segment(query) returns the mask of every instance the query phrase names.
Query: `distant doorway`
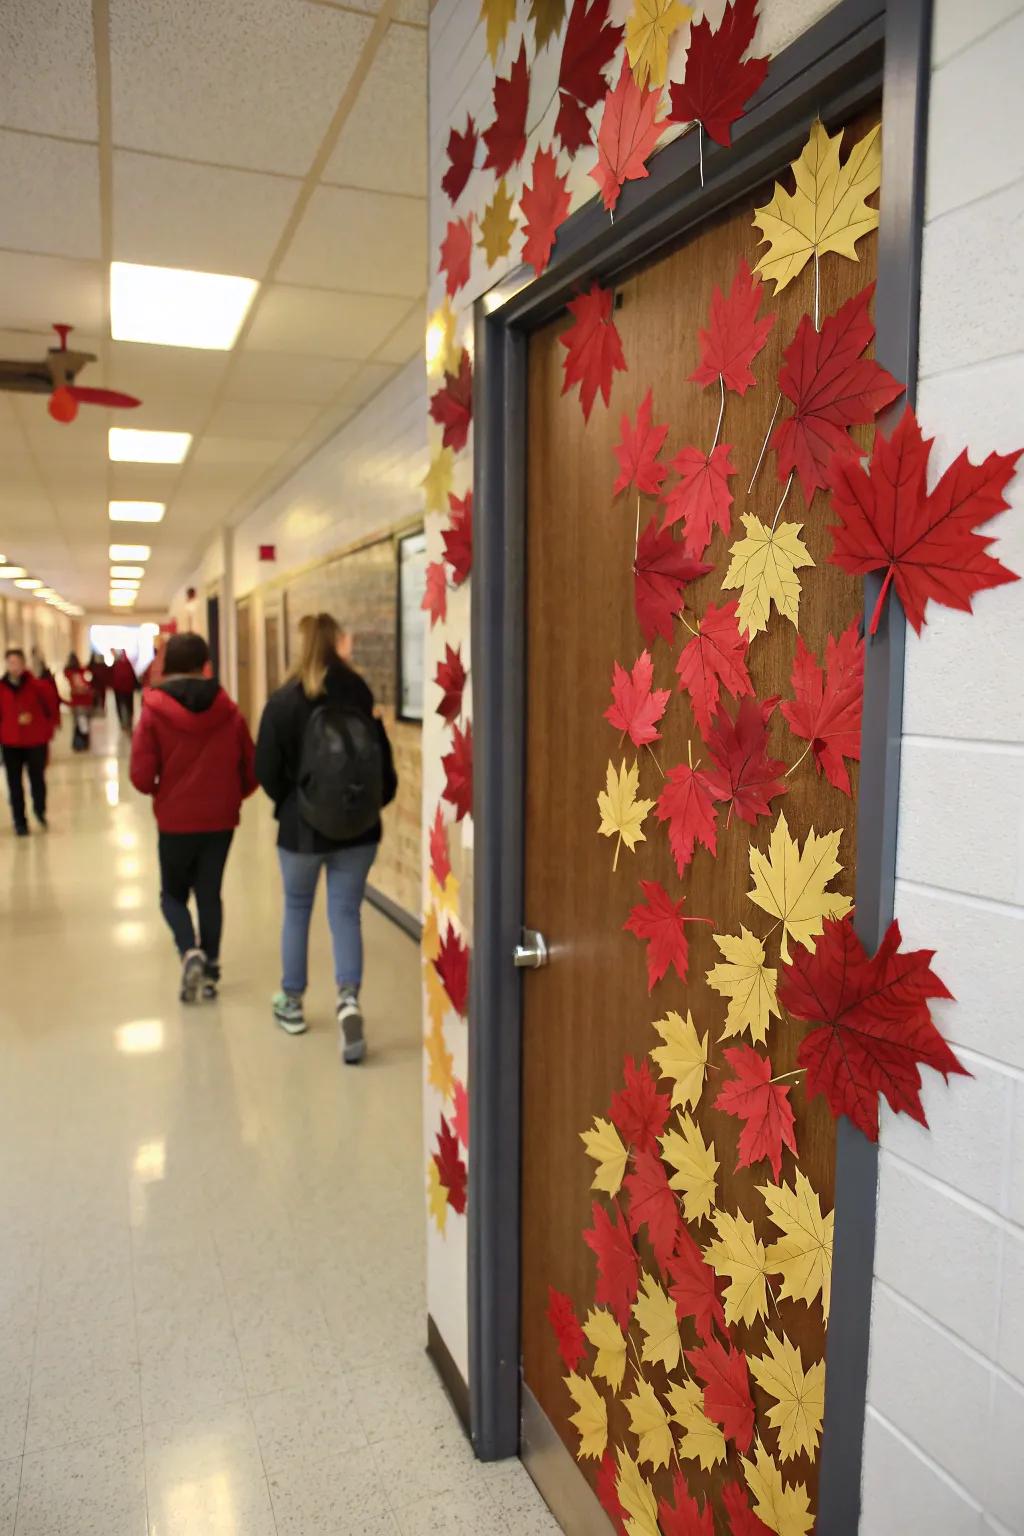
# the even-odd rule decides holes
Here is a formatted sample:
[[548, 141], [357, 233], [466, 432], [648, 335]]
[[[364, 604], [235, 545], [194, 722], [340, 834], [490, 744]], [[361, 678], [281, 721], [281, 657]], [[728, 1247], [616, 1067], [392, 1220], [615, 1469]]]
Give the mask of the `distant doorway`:
[[134, 625], [95, 624], [90, 627], [89, 639], [90, 653], [101, 655], [109, 664], [116, 652], [124, 650], [139, 676], [153, 658], [157, 626], [150, 624]]
[[219, 612], [219, 594], [213, 594], [207, 597], [207, 636], [213, 677], [220, 679], [220, 635]]

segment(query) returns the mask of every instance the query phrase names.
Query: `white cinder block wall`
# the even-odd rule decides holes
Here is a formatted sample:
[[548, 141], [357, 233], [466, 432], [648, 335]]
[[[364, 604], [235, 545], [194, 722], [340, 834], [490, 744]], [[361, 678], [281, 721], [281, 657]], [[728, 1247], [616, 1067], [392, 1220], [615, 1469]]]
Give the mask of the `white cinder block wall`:
[[[861, 1536], [1005, 1536], [1024, 1532], [1024, 587], [1016, 583], [981, 595], [973, 617], [936, 609], [921, 639], [908, 636], [896, 910], [908, 944], [937, 950], [936, 968], [958, 1000], [935, 1011], [972, 1077], [945, 1085], [930, 1073], [924, 1100], [931, 1131], [887, 1115], [883, 1125]], [[936, 0], [922, 287], [919, 416], [934, 445], [936, 472], [968, 445], [973, 459], [1024, 444], [1024, 4], [1010, 0]], [[1010, 510], [993, 524], [1003, 562], [1024, 573], [1024, 477], [1017, 477]]]

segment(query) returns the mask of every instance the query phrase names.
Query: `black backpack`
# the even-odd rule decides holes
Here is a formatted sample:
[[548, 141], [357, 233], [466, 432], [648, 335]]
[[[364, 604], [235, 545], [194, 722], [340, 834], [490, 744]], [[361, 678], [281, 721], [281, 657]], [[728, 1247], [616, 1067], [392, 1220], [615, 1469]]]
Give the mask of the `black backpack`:
[[363, 835], [379, 820], [383, 801], [383, 762], [378, 721], [361, 710], [327, 702], [314, 709], [304, 730], [298, 780], [298, 805], [301, 816], [309, 826], [331, 840], [345, 842]]

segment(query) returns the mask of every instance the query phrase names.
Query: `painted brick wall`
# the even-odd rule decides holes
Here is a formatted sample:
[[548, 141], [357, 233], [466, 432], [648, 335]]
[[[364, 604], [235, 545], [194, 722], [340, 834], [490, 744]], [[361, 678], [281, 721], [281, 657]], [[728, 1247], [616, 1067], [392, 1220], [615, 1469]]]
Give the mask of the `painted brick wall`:
[[[1024, 996], [1024, 629], [1021, 586], [984, 593], [972, 618], [936, 609], [921, 640], [909, 635], [899, 832], [897, 910], [909, 946], [936, 948], [938, 971], [958, 1000], [935, 1011], [973, 1079], [958, 1079], [952, 1091], [931, 1075], [924, 1097], [931, 1133], [902, 1118], [883, 1122], [862, 1536], [1004, 1536], [1024, 1532]], [[924, 251], [918, 412], [942, 470], [965, 444], [974, 459], [1024, 442], [1024, 92], [1024, 5], [1006, 0], [936, 0]], [[1024, 572], [1024, 484], [1018, 476], [1008, 512], [995, 525], [1003, 562]]]

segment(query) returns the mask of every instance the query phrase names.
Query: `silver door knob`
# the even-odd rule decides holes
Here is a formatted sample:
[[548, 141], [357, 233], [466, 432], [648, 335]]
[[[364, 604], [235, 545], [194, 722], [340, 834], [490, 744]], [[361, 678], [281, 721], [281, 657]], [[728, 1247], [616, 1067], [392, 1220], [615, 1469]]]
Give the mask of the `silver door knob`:
[[549, 955], [548, 948], [542, 933], [525, 927], [522, 932], [522, 941], [514, 947], [513, 961], [516, 968], [540, 968], [548, 963]]

